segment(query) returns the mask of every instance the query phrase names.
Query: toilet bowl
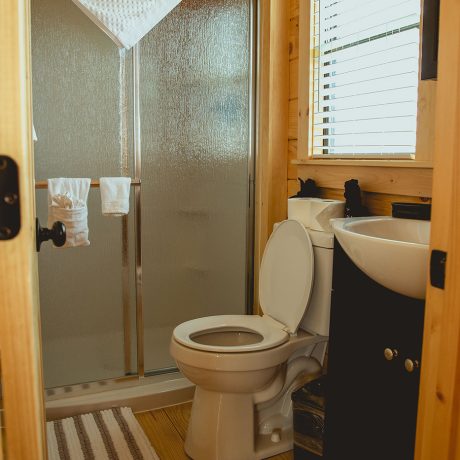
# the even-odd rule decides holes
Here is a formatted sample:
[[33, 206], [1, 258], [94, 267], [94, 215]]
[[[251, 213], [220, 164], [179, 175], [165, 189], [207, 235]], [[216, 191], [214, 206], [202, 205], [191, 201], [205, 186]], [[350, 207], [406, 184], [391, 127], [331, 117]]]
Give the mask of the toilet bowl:
[[259, 296], [264, 315], [224, 315], [199, 318], [181, 324], [175, 329], [171, 340], [170, 351], [182, 373], [197, 386], [185, 444], [185, 451], [193, 460], [249, 460], [265, 458], [292, 449], [292, 407], [290, 397], [293, 390], [319, 375], [327, 341], [332, 277], [332, 258], [333, 236], [328, 233], [308, 230], [298, 221], [286, 220], [276, 227], [266, 245], [259, 275]]

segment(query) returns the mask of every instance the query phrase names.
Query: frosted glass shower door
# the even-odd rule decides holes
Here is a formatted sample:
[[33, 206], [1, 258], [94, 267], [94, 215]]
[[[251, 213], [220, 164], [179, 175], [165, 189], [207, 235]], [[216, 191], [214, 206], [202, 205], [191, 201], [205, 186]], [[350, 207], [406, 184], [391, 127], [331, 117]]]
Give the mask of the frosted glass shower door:
[[251, 79], [250, 64], [251, 6], [249, 0], [183, 0], [180, 5], [141, 41], [141, 72], [140, 87], [142, 136], [142, 191], [143, 297], [145, 332], [145, 370], [150, 371], [174, 367], [174, 362], [169, 353], [169, 343], [172, 331], [181, 322], [202, 316], [226, 314], [244, 314], [246, 308], [248, 231], [248, 162], [250, 154], [250, 115]]
[[[134, 221], [132, 211], [127, 220], [125, 230], [131, 238], [124, 238], [122, 218], [102, 217], [99, 188], [91, 188], [88, 200], [88, 214], [90, 247], [55, 249], [50, 243], [43, 244], [39, 257], [40, 296], [45, 387], [49, 388], [115, 378], [137, 372], [136, 346], [133, 249]], [[35, 175], [37, 182], [56, 177], [86, 177], [97, 179], [102, 176], [120, 176], [124, 167], [120, 158], [119, 101], [119, 51], [110, 39], [101, 31], [69, 0], [32, 0], [32, 44], [34, 123], [38, 137], [35, 147]], [[39, 189], [36, 194], [37, 214], [43, 226], [47, 224], [47, 189]], [[123, 277], [129, 272], [128, 292], [123, 292]], [[123, 239], [128, 240], [128, 265], [123, 249]], [[127, 76], [132, 75], [131, 60], [127, 60]]]

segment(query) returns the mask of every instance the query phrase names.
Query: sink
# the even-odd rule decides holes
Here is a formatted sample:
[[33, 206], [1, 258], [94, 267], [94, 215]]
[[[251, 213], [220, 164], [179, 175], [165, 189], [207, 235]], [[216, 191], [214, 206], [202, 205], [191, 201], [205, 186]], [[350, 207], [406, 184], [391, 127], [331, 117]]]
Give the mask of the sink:
[[376, 282], [391, 290], [403, 295], [419, 299], [424, 299], [427, 279], [429, 251], [430, 222], [426, 221], [385, 217], [361, 217], [359, 218], [351, 218], [331, 219], [331, 223], [335, 236], [346, 253], [357, 267]]

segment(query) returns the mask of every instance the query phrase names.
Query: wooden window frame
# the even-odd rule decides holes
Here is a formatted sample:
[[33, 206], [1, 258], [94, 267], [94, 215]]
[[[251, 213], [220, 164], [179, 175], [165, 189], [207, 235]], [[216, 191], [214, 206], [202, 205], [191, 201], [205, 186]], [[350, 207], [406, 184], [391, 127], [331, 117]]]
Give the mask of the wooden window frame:
[[[312, 64], [310, 44], [310, 0], [299, 0], [299, 51], [298, 82], [298, 139], [297, 158], [290, 161], [299, 168], [300, 176], [309, 176], [318, 181], [321, 187], [342, 188], [344, 180], [350, 179], [350, 172], [365, 184], [364, 190], [372, 192], [387, 193], [425, 197], [431, 197], [434, 139], [434, 116], [436, 104], [436, 82], [431, 80], [423, 80], [419, 81], [417, 120], [417, 141], [415, 159], [411, 160], [407, 159], [401, 160], [385, 158], [381, 159], [367, 159], [362, 157], [349, 159], [335, 158], [312, 158], [309, 135], [311, 131], [311, 118], [309, 114], [310, 96], [312, 92], [310, 76], [312, 71]], [[382, 175], [386, 177], [385, 184], [382, 189], [382, 184], [373, 185], [376, 175]], [[322, 177], [327, 178], [327, 183], [322, 182]]]

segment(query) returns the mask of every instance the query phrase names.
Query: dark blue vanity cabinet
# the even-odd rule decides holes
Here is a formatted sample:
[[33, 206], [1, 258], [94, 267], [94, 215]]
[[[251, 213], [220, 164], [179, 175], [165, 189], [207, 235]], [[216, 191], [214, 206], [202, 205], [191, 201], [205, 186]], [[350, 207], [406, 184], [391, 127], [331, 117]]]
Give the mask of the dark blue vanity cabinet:
[[413, 460], [419, 386], [424, 310], [424, 301], [406, 297], [393, 292], [374, 282], [355, 266], [336, 240], [334, 250], [333, 286], [326, 399], [325, 442], [325, 460]]

